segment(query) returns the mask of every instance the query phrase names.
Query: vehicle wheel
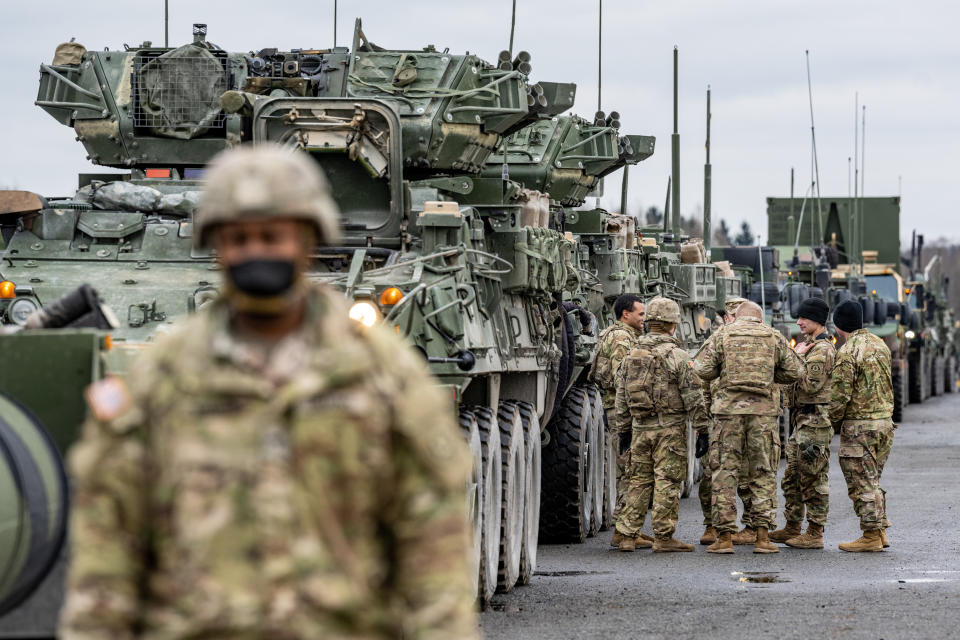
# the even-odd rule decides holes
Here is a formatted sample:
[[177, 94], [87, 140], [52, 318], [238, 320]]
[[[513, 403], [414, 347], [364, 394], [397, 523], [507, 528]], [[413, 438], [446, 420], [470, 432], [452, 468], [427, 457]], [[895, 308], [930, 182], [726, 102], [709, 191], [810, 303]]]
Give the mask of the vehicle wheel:
[[509, 592], [518, 581], [520, 569], [520, 559], [523, 536], [524, 501], [526, 488], [526, 463], [524, 433], [520, 412], [515, 403], [502, 400], [499, 404], [498, 419], [500, 431], [503, 462], [502, 471], [502, 508], [500, 557], [497, 588], [501, 592]]
[[614, 526], [614, 513], [618, 499], [617, 488], [617, 470], [618, 438], [607, 429], [606, 434], [605, 460], [604, 465], [605, 473], [603, 507], [603, 523], [602, 530], [606, 530]]
[[526, 484], [523, 521], [523, 533], [521, 550], [520, 573], [518, 584], [527, 585], [536, 571], [540, 513], [541, 473], [541, 433], [540, 424], [534, 406], [524, 402], [517, 402], [521, 417], [525, 436], [526, 472]]
[[478, 426], [474, 414], [468, 410], [461, 410], [459, 416], [460, 428], [467, 443], [472, 462], [471, 473], [467, 483], [466, 492], [467, 507], [472, 537], [472, 548], [471, 552], [472, 572], [476, 577], [474, 597], [479, 596], [479, 587], [480, 567], [483, 556], [482, 551], [483, 497], [483, 460], [482, 445]]
[[492, 410], [487, 407], [477, 407], [472, 409], [477, 421], [482, 446], [483, 464], [483, 478], [482, 551], [479, 582], [479, 600], [481, 610], [485, 609], [496, 590], [498, 573], [501, 530], [502, 490], [502, 457], [500, 437], [500, 431], [494, 419]]
[[893, 360], [891, 367], [891, 377], [894, 405], [892, 417], [893, 422], [898, 423], [902, 422], [903, 410], [906, 399], [903, 381], [903, 360]]
[[910, 359], [908, 366], [909, 392], [909, 403], [922, 403], [926, 397], [927, 382], [926, 381], [926, 359], [922, 350], [919, 354]]
[[593, 441], [589, 449], [590, 476], [592, 485], [591, 516], [590, 536], [595, 535], [603, 526], [603, 508], [604, 472], [606, 445], [604, 417], [601, 392], [595, 387], [587, 387], [591, 408]]
[[681, 486], [681, 498], [687, 498], [694, 489], [698, 462], [695, 456], [696, 438], [696, 434], [694, 429], [690, 420], [688, 418], [687, 423], [687, 456], [686, 474]]
[[945, 393], [953, 393], [957, 391], [957, 362], [955, 357], [953, 356], [945, 360]]
[[590, 424], [590, 403], [583, 388], [575, 387], [561, 401], [559, 407], [547, 428], [549, 442], [542, 450], [543, 461], [542, 476], [543, 488], [541, 497], [540, 540], [552, 542], [583, 542], [589, 528], [589, 520], [584, 517], [591, 512], [584, 507], [589, 498], [586, 491], [587, 469], [586, 459], [587, 441]]

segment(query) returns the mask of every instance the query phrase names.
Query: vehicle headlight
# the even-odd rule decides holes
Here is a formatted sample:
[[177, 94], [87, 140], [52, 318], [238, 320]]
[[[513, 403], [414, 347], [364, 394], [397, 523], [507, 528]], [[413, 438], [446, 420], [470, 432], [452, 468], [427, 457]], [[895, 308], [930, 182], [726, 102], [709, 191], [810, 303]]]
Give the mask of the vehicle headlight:
[[916, 336], [915, 332], [912, 330], [907, 330], [904, 335], [907, 339], [911, 340], [915, 338]]
[[17, 325], [22, 327], [26, 325], [27, 319], [31, 314], [39, 309], [39, 305], [31, 298], [17, 298], [8, 306], [7, 314], [10, 321]]
[[358, 322], [367, 327], [372, 327], [376, 322], [378, 318], [378, 312], [374, 305], [367, 301], [360, 301], [353, 304], [349, 311], [349, 318]]

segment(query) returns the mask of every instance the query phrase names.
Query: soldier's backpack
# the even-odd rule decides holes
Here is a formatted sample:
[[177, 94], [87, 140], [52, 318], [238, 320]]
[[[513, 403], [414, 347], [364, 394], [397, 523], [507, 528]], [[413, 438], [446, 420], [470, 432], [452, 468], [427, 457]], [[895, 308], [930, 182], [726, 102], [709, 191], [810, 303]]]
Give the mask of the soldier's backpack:
[[675, 345], [665, 342], [657, 344], [641, 341], [639, 345], [630, 353], [625, 363], [626, 388], [628, 401], [631, 412], [647, 413], [673, 411], [677, 409], [673, 397], [676, 393], [671, 394], [669, 375], [664, 363], [666, 358]]
[[760, 394], [769, 393], [774, 381], [777, 351], [777, 337], [770, 328], [758, 323], [744, 324], [734, 323], [726, 328], [722, 337], [724, 350], [724, 358], [723, 369], [726, 380], [725, 388], [734, 391], [742, 391]]

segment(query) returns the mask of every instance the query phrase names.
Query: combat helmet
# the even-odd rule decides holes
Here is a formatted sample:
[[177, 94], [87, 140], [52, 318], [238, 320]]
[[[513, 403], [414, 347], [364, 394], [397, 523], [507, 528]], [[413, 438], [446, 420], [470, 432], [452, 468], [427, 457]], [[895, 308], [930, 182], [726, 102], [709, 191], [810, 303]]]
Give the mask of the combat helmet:
[[657, 321], [665, 323], [678, 324], [680, 321], [680, 309], [678, 303], [672, 300], [664, 297], [656, 297], [648, 302], [646, 308], [646, 321]]
[[253, 218], [288, 218], [301, 219], [314, 225], [320, 242], [327, 244], [337, 243], [340, 236], [338, 225], [339, 216], [338, 207], [331, 197], [328, 182], [320, 169], [306, 154], [274, 144], [253, 146], [242, 146], [227, 150], [212, 160], [206, 173], [206, 186], [194, 219], [194, 237], [198, 247], [209, 247], [211, 230], [219, 224]]

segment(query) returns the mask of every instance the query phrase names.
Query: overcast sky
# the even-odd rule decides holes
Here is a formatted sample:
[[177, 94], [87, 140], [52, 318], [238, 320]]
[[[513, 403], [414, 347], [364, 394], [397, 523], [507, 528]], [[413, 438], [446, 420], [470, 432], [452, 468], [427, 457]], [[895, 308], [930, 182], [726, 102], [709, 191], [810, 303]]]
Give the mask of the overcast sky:
[[[702, 206], [706, 85], [713, 87], [712, 155], [714, 219], [725, 218], [733, 228], [745, 219], [766, 239], [765, 197], [788, 195], [790, 168], [795, 166], [800, 196], [810, 181], [810, 129], [804, 51], [810, 49], [822, 194], [847, 195], [849, 158], [853, 153], [854, 92], [867, 107], [865, 181], [867, 195], [896, 195], [902, 175], [902, 238], [914, 227], [931, 239], [945, 235], [960, 241], [960, 196], [956, 187], [960, 141], [960, 52], [955, 29], [960, 12], [954, 3], [935, 1], [893, 2], [776, 2], [751, 0], [651, 2], [608, 0], [604, 1], [603, 109], [620, 111], [624, 132], [656, 135], [658, 152], [630, 173], [630, 198], [633, 211], [655, 204], [662, 207], [670, 164], [672, 48], [680, 48], [681, 208], [686, 215]], [[65, 0], [21, 2], [3, 1], [0, 17], [0, 51], [6, 76], [0, 94], [0, 186], [28, 189], [47, 195], [71, 194], [78, 172], [92, 170], [74, 133], [35, 107], [39, 63], [50, 62], [56, 44], [73, 37], [92, 50], [163, 39], [163, 1], [70, 3]], [[361, 17], [370, 40], [387, 48], [419, 48], [429, 43], [455, 52], [472, 51], [491, 61], [509, 42], [510, 0], [473, 2], [340, 0], [338, 44], [348, 44], [355, 17]], [[171, 45], [189, 42], [192, 22], [209, 23], [208, 39], [233, 52], [267, 48], [329, 47], [332, 40], [332, 0], [261, 2], [246, 0], [170, 0]], [[532, 53], [533, 79], [578, 83], [576, 112], [589, 116], [595, 111], [597, 84], [597, 1], [518, 0], [515, 47]], [[619, 173], [608, 179], [606, 205], [619, 206]]]

